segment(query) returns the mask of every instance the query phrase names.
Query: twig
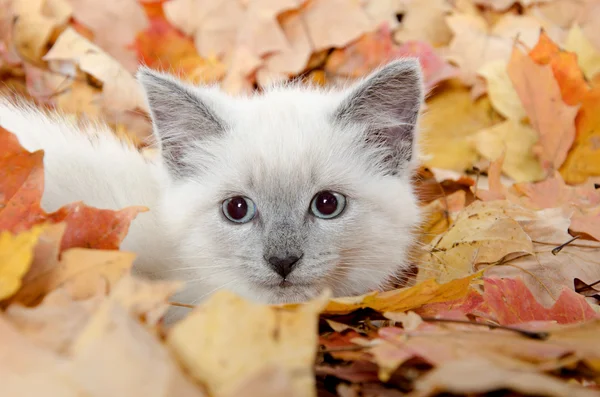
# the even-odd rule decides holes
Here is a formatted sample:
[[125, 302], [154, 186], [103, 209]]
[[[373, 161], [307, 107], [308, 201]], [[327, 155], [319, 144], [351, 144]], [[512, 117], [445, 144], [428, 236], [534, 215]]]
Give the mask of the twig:
[[561, 250], [569, 244], [576, 240], [580, 238], [580, 236], [576, 236], [574, 237], [568, 241], [554, 248], [551, 252], [553, 255], [557, 255]]
[[169, 302], [170, 305], [178, 307], [182, 307], [192, 309], [193, 309], [196, 307], [193, 305], [183, 303], [175, 302]]
[[518, 333], [526, 337], [538, 340], [544, 340], [548, 338], [549, 334], [548, 332], [530, 331], [521, 329], [514, 327], [499, 325], [500, 324], [482, 323], [474, 322], [466, 320], [461, 320], [447, 319], [427, 317], [422, 317], [422, 320], [428, 322], [441, 322], [450, 323], [465, 324], [479, 326], [483, 326], [488, 327], [492, 329], [499, 329], [506, 330]]

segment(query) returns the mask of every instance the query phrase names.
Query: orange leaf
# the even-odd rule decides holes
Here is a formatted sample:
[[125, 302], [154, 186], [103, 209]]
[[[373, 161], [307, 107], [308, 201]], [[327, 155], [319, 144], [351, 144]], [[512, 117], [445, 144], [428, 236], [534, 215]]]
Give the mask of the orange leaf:
[[560, 170], [566, 182], [573, 184], [583, 182], [590, 176], [600, 176], [600, 86], [596, 86], [585, 95], [578, 115], [576, 119], [576, 136], [575, 141], [565, 161]]
[[139, 212], [147, 211], [145, 207], [129, 207], [118, 211], [98, 209], [86, 206], [82, 203], [74, 203], [63, 207], [51, 214], [46, 213], [40, 206], [44, 186], [43, 163], [43, 150], [31, 154], [20, 146], [15, 136], [6, 130], [0, 128], [0, 169], [4, 170], [0, 178], [0, 230], [7, 230], [13, 233], [25, 231], [37, 224], [48, 222], [53, 224], [61, 222], [65, 222], [67, 226], [61, 245], [61, 250], [74, 247], [105, 249], [118, 249], [120, 243], [126, 235], [131, 222]]
[[393, 59], [403, 57], [418, 57], [423, 71], [425, 83], [428, 88], [432, 88], [441, 81], [457, 76], [457, 70], [437, 55], [432, 46], [425, 42], [417, 41], [409, 41], [398, 47], [393, 41], [391, 31], [385, 23], [378, 31], [365, 34], [358, 40], [345, 48], [335, 50], [330, 56], [325, 66], [325, 72], [354, 77], [361, 77], [377, 67]]
[[394, 311], [399, 312], [411, 310], [426, 304], [431, 303], [442, 302], [459, 299], [467, 295], [470, 290], [470, 282], [481, 274], [477, 273], [466, 277], [453, 280], [447, 283], [441, 284], [432, 279], [427, 280], [412, 287], [399, 289], [381, 293], [373, 293], [357, 297], [333, 299], [330, 301], [324, 311], [325, 314], [341, 314], [348, 313], [361, 308], [370, 308], [381, 312]]
[[29, 229], [32, 225], [43, 221], [44, 212], [40, 209], [40, 201], [42, 196], [44, 179], [43, 168], [43, 151], [30, 153], [23, 149], [14, 135], [4, 129], [0, 128], [0, 167], [2, 174], [0, 178], [0, 230], [7, 230], [13, 233], [18, 233]]
[[583, 74], [579, 67], [576, 54], [561, 50], [548, 36], [545, 32], [541, 33], [538, 43], [529, 53], [530, 58], [535, 62], [541, 65], [550, 65], [555, 78], [560, 88], [562, 99], [569, 105], [575, 105], [581, 102], [589, 88], [586, 82]]
[[507, 70], [532, 125], [539, 135], [539, 145], [534, 148], [544, 170], [551, 172], [562, 165], [575, 138], [575, 127], [574, 120], [578, 110], [577, 107], [567, 105], [562, 100], [560, 88], [553, 75], [551, 67], [546, 65], [539, 65], [515, 46]]
[[551, 308], [546, 308], [540, 304], [520, 278], [511, 279], [485, 278], [484, 283], [484, 299], [500, 324], [507, 325], [535, 321], [554, 320], [561, 324], [574, 323], [600, 317], [587, 302], [584, 297], [570, 289], [564, 288], [558, 299]]

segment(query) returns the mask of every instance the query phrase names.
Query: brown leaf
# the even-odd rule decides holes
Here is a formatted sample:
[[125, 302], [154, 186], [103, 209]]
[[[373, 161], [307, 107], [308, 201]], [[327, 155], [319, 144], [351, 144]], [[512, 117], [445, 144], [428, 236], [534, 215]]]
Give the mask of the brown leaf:
[[416, 384], [416, 390], [407, 396], [416, 397], [434, 396], [441, 391], [453, 394], [476, 394], [504, 390], [508, 390], [529, 395], [540, 395], [558, 397], [573, 395], [585, 397], [598, 396], [595, 391], [561, 381], [551, 376], [534, 372], [503, 368], [484, 359], [476, 358], [468, 358], [460, 361], [450, 362], [433, 370], [420, 382]]

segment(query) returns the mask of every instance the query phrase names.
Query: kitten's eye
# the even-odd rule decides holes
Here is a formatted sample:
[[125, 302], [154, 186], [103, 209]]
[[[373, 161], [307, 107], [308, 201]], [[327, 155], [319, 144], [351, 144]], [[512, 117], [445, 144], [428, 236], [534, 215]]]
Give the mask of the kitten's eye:
[[244, 223], [248, 222], [253, 219], [256, 213], [256, 207], [253, 201], [246, 197], [241, 196], [237, 196], [225, 200], [222, 204], [222, 209], [223, 213], [227, 219], [235, 223]]
[[346, 198], [341, 194], [329, 191], [324, 191], [318, 193], [313, 199], [311, 203], [311, 211], [316, 217], [324, 219], [331, 219], [337, 217], [344, 210], [346, 203]]

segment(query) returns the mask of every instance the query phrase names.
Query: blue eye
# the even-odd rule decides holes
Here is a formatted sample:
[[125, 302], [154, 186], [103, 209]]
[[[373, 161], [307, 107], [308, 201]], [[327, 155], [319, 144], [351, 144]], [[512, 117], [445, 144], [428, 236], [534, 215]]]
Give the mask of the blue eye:
[[331, 219], [340, 215], [346, 206], [346, 198], [341, 194], [329, 191], [321, 191], [312, 200], [310, 208], [312, 213], [317, 217], [323, 219]]
[[256, 207], [253, 201], [246, 197], [241, 196], [237, 196], [225, 200], [222, 204], [222, 211], [226, 218], [232, 222], [237, 223], [246, 223], [253, 219], [256, 213]]

